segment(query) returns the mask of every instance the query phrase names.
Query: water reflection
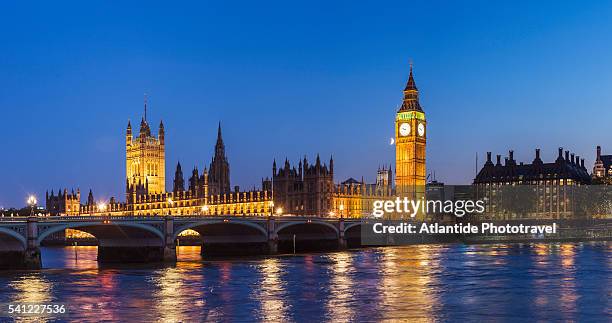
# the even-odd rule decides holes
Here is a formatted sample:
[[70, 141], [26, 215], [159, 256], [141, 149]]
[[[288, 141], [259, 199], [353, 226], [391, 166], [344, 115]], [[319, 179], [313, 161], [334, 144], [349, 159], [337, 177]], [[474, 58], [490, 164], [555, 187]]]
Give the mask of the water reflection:
[[340, 253], [334, 253], [329, 255], [331, 262], [329, 273], [331, 277], [330, 286], [330, 293], [327, 300], [327, 314], [329, 319], [339, 319], [353, 321], [356, 304], [353, 300], [353, 294], [359, 286], [355, 286], [352, 275], [354, 270], [353, 257], [353, 253], [344, 252]]
[[259, 284], [259, 288], [254, 290], [256, 299], [260, 300], [260, 305], [261, 317], [265, 317], [267, 320], [275, 322], [285, 321], [289, 321], [288, 312], [291, 310], [285, 300], [287, 296], [285, 290], [286, 286], [285, 282], [281, 279], [282, 270], [282, 266], [280, 262], [277, 258], [269, 258], [262, 261], [262, 264], [257, 267], [261, 275], [261, 279]]
[[158, 313], [158, 322], [182, 322], [187, 320], [189, 318], [184, 316], [187, 312], [184, 309], [189, 302], [188, 300], [197, 295], [185, 295], [185, 287], [183, 283], [184, 274], [180, 269], [174, 268], [167, 268], [162, 270], [159, 276], [155, 277], [154, 282], [157, 287], [156, 291], [154, 295], [156, 312]]
[[610, 316], [610, 287], [612, 283], [612, 250], [609, 243], [587, 244], [519, 244], [472, 246], [460, 245], [428, 245], [391, 248], [373, 248], [350, 252], [210, 261], [200, 260], [199, 247], [180, 247], [177, 266], [127, 265], [119, 268], [97, 267], [95, 247], [78, 247], [78, 262], [74, 258], [74, 248], [43, 248], [44, 266], [63, 269], [49, 269], [33, 272], [0, 272], [0, 303], [17, 302], [59, 302], [78, 305], [69, 316], [74, 322], [102, 320], [118, 321], [320, 321], [441, 320], [517, 321], [607, 321]]
[[382, 249], [383, 257], [381, 263], [381, 273], [383, 277], [379, 292], [382, 296], [381, 312], [382, 318], [391, 320], [403, 318], [424, 319], [435, 317], [435, 312], [438, 306], [438, 299], [436, 293], [436, 274], [439, 270], [439, 246], [420, 245], [397, 248]]
[[[9, 284], [9, 288], [13, 291], [11, 299], [7, 302], [15, 304], [22, 304], [26, 303], [37, 304], [47, 304], [52, 301], [52, 293], [53, 283], [42, 277], [41, 273], [30, 273], [21, 277]], [[45, 319], [39, 320], [34, 317], [22, 317], [19, 321], [26, 322], [46, 322], [49, 321]]]
[[576, 293], [575, 270], [574, 266], [575, 250], [575, 245], [567, 244], [562, 244], [560, 248], [561, 265], [563, 269], [562, 274], [560, 290], [560, 302], [563, 309], [564, 317], [565, 320], [571, 321], [575, 320], [574, 315], [576, 311], [576, 301], [578, 297]]

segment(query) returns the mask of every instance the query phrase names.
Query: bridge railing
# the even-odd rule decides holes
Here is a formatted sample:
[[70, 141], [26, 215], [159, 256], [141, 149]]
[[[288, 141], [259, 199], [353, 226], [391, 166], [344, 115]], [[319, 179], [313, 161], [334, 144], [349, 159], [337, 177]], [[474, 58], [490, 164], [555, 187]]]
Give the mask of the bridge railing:
[[[42, 222], [67, 222], [78, 221], [162, 221], [168, 217], [172, 217], [176, 221], [186, 220], [188, 221], [209, 220], [230, 219], [239, 220], [239, 219], [264, 221], [270, 218], [274, 218], [276, 220], [282, 220], [286, 219], [307, 221], [312, 220], [327, 222], [334, 222], [342, 219], [338, 217], [301, 216], [247, 216], [225, 215], [206, 216], [198, 215], [191, 215], [143, 216], [112, 216], [54, 216], [36, 217], [37, 221]], [[31, 217], [0, 217], [0, 222], [4, 223], [17, 222], [25, 222]], [[357, 221], [361, 219], [353, 218], [344, 218], [344, 220], [351, 221]]]

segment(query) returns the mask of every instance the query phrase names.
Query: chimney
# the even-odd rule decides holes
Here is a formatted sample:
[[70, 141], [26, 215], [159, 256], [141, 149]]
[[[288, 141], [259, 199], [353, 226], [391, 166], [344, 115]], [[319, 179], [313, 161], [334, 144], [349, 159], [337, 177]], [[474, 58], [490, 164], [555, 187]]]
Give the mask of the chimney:
[[558, 158], [562, 158], [563, 149], [564, 148], [560, 147], [558, 149]]
[[569, 159], [569, 151], [565, 151], [565, 161], [567, 162], [571, 161]]
[[487, 162], [491, 162], [491, 152], [487, 152]]
[[513, 154], [513, 150], [509, 150], [509, 158], [510, 162], [513, 162], [514, 161]]
[[501, 165], [501, 155], [497, 154], [499, 155], [496, 155], [497, 162], [496, 165]]
[[596, 154], [596, 161], [600, 161], [601, 159], [601, 146], [598, 145], [596, 149], [597, 153]]
[[540, 160], [540, 150], [539, 148], [535, 150], [536, 154], [536, 155], [535, 159], [538, 160]]
[[571, 164], [574, 165], [576, 164], [575, 159], [576, 161], [575, 157], [575, 154], [573, 153], [571, 153], [570, 158]]
[[505, 165], [508, 166], [509, 159], [507, 156], [505, 159]]
[[584, 168], [585, 168], [584, 163], [584, 158], [582, 158], [581, 161], [581, 167]]

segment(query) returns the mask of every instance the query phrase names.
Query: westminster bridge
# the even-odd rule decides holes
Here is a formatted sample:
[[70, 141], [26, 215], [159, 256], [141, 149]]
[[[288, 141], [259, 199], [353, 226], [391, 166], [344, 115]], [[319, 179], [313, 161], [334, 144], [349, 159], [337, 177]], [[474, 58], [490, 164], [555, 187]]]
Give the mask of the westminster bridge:
[[120, 262], [176, 262], [176, 244], [179, 234], [190, 228], [200, 234], [203, 255], [275, 254], [281, 252], [288, 252], [296, 247], [323, 250], [346, 248], [351, 242], [359, 239], [361, 221], [356, 219], [285, 216], [268, 217], [230, 216], [112, 216], [62, 216], [58, 217], [0, 217], [0, 268], [41, 268], [40, 246], [44, 240], [54, 234], [69, 229], [84, 231], [94, 236], [98, 242], [98, 261], [103, 263]]

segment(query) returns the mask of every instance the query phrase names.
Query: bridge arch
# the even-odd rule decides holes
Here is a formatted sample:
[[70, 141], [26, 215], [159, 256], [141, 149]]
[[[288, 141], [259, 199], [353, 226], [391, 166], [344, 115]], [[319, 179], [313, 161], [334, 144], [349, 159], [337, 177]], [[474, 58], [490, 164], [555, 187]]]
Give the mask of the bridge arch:
[[291, 227], [300, 226], [312, 225], [317, 226], [321, 226], [325, 228], [333, 230], [333, 231], [336, 236], [336, 238], [339, 237], [339, 231], [337, 227], [332, 224], [326, 222], [313, 220], [307, 220], [309, 221], [299, 222], [291, 222], [282, 224], [277, 227], [275, 231], [276, 235], [279, 235], [282, 231], [287, 229]]
[[361, 226], [362, 225], [361, 222], [354, 222], [356, 223], [352, 223], [345, 225], [344, 230], [345, 233], [350, 229], [357, 226]]
[[233, 220], [229, 221], [219, 220], [203, 220], [185, 224], [177, 228], [174, 232], [173, 239], [177, 239], [180, 234], [184, 231], [190, 229], [197, 231], [199, 231], [194, 229], [208, 226], [215, 225], [239, 226], [251, 228], [262, 234], [262, 238], [267, 239], [268, 233], [266, 229], [258, 224], [247, 221], [239, 221]]
[[39, 232], [37, 243], [39, 245], [46, 238], [52, 234], [68, 229], [74, 229], [90, 233], [100, 240], [99, 234], [93, 233], [91, 229], [95, 227], [103, 227], [107, 226], [112, 227], [123, 227], [139, 229], [145, 232], [151, 233], [160, 239], [160, 245], [163, 245], [164, 241], [164, 234], [159, 230], [151, 226], [133, 222], [129, 222], [113, 221], [112, 224], [105, 224], [102, 222], [69, 223], [59, 224], [48, 229], [43, 232]]
[[[0, 243], [7, 246], [5, 247], [9, 249], [13, 247], [21, 248], [21, 250], [25, 250], [27, 246], [27, 242], [26, 238], [17, 232], [9, 228], [0, 227]], [[9, 241], [5, 241], [3, 234], [9, 237]], [[10, 243], [12, 242], [18, 242], [16, 243]]]

